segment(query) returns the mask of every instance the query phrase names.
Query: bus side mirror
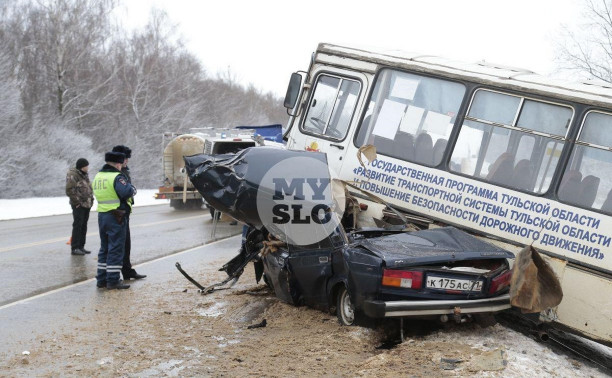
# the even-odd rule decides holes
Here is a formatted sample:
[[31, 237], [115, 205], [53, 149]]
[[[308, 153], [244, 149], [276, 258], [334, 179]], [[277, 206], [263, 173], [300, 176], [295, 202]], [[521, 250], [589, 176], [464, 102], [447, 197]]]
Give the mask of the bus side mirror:
[[303, 78], [301, 74], [297, 72], [293, 72], [291, 76], [289, 83], [284, 101], [284, 107], [288, 109], [288, 111], [295, 108], [296, 104], [301, 93], [302, 87], [302, 82]]

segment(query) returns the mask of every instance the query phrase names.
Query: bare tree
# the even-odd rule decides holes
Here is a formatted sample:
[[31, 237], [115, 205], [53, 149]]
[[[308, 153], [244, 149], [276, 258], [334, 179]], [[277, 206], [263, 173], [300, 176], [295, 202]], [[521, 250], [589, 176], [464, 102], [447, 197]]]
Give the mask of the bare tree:
[[584, 0], [584, 7], [583, 21], [579, 28], [572, 29], [567, 27], [564, 30], [563, 37], [558, 47], [557, 60], [562, 70], [569, 70], [585, 78], [595, 78], [608, 82], [612, 82], [612, 0]]
[[286, 118], [280, 99], [270, 94], [264, 94], [252, 86], [244, 89], [230, 70], [215, 78], [209, 78], [198, 60], [183, 45], [179, 34], [164, 12], [153, 10], [148, 25], [142, 29], [127, 33], [113, 21], [112, 12], [116, 0], [14, 0], [7, 2], [0, 1], [0, 107], [0, 138], [6, 158], [0, 161], [0, 192], [4, 196], [61, 195], [65, 170], [80, 157], [87, 157], [94, 171], [100, 166], [103, 153], [118, 144], [129, 145], [135, 153], [129, 164], [134, 171], [136, 184], [141, 187], [158, 187], [161, 134], [166, 131], [186, 132], [193, 127], [230, 127], [242, 124], [282, 123]]

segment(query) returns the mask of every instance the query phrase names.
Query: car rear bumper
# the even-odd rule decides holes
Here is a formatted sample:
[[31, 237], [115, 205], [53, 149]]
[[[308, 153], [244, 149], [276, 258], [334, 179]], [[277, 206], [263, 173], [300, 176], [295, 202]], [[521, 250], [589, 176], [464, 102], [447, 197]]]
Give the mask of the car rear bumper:
[[373, 318], [413, 316], [420, 316], [450, 314], [484, 313], [496, 312], [511, 308], [509, 294], [499, 296], [495, 297], [471, 300], [435, 300], [413, 301], [388, 301], [368, 300], [364, 301], [363, 308], [366, 315]]

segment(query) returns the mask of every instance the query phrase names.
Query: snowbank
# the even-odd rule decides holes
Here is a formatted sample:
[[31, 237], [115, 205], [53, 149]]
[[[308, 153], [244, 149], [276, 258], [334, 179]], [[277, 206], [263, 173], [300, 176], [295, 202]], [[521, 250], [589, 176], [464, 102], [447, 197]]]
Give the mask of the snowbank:
[[[25, 218], [65, 214], [71, 214], [72, 212], [67, 195], [60, 197], [35, 198], [13, 199], [0, 199], [0, 220], [19, 219]], [[152, 188], [148, 190], [139, 190], [135, 198], [135, 206], [168, 205], [169, 200], [158, 200], [154, 199], [154, 194], [158, 191]], [[97, 206], [97, 202], [94, 202], [93, 211]]]

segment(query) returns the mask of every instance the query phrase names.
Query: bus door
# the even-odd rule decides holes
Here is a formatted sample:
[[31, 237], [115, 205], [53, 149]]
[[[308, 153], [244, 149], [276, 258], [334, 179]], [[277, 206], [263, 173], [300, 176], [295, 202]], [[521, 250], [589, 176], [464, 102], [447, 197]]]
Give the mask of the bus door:
[[312, 72], [313, 81], [312, 90], [298, 124], [294, 126], [288, 141], [288, 148], [296, 150], [317, 151], [326, 153], [332, 176], [338, 177], [347, 148], [350, 144], [358, 121], [358, 115], [361, 109], [360, 96], [363, 97], [367, 89], [368, 78], [362, 74], [345, 70], [328, 71], [324, 66]]

